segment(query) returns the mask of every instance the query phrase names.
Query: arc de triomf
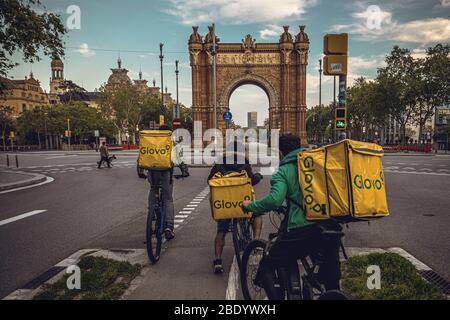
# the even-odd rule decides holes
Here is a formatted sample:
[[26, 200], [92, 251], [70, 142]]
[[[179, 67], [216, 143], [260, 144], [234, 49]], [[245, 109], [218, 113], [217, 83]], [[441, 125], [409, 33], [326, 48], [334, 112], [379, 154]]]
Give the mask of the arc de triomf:
[[[284, 26], [284, 31], [281, 35], [278, 43], [257, 43], [249, 34], [239, 43], [221, 43], [216, 36], [216, 69], [217, 125], [219, 129], [225, 129], [225, 124], [222, 118], [222, 113], [229, 110], [229, 103], [230, 97], [235, 89], [244, 84], [255, 84], [265, 91], [269, 99], [269, 129], [280, 129], [281, 133], [291, 132], [300, 136], [302, 143], [306, 143], [306, 68], [308, 60], [309, 40], [307, 35], [304, 31], [304, 26], [300, 26], [300, 30], [294, 41], [288, 26]], [[203, 131], [213, 127], [213, 61], [212, 57], [213, 41], [213, 31], [211, 26], [204, 39], [198, 32], [198, 27], [194, 26], [189, 41], [190, 63], [192, 70], [192, 104], [193, 120], [202, 122]]]

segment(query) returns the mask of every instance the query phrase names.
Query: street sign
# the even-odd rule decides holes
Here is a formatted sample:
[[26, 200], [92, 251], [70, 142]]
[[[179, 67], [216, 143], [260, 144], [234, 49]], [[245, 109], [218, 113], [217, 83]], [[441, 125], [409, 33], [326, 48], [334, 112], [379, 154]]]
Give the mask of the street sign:
[[324, 75], [346, 75], [347, 73], [347, 56], [345, 55], [328, 55], [324, 57]]
[[228, 121], [230, 121], [232, 118], [232, 113], [228, 111], [227, 111], [223, 113], [223, 120]]
[[172, 122], [172, 125], [173, 129], [177, 129], [182, 127], [182, 124], [180, 119], [176, 118], [174, 118]]
[[65, 135], [64, 133], [65, 137], [71, 137], [71, 131], [69, 130], [65, 130]]
[[94, 130], [94, 133], [95, 137], [99, 137], [100, 135], [100, 134], [99, 130]]

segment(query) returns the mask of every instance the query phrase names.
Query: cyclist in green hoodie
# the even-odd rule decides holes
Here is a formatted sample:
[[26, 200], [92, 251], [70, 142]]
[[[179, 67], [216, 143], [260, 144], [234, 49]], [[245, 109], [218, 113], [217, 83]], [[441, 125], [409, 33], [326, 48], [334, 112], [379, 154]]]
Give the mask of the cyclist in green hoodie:
[[[291, 260], [295, 257], [299, 258], [308, 254], [321, 254], [323, 261], [319, 273], [319, 277], [327, 290], [339, 290], [340, 270], [339, 255], [340, 239], [327, 239], [322, 236], [321, 229], [317, 223], [306, 220], [303, 208], [303, 198], [298, 179], [297, 156], [301, 149], [300, 139], [293, 134], [280, 135], [279, 144], [280, 156], [281, 160], [277, 172], [273, 174], [270, 181], [271, 189], [269, 194], [256, 201], [245, 201], [243, 205], [244, 209], [258, 216], [281, 207], [286, 200], [288, 208], [287, 221], [283, 235], [277, 238], [269, 253], [272, 262], [270, 267], [275, 275], [276, 262]], [[332, 224], [327, 227], [339, 230], [340, 226], [336, 224]]]

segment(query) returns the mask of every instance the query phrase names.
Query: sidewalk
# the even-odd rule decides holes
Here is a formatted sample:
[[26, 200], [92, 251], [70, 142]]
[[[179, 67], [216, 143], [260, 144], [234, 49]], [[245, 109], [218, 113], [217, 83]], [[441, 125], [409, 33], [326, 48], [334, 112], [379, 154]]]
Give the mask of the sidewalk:
[[47, 177], [41, 174], [10, 170], [0, 169], [0, 191], [4, 191], [36, 184], [46, 181]]

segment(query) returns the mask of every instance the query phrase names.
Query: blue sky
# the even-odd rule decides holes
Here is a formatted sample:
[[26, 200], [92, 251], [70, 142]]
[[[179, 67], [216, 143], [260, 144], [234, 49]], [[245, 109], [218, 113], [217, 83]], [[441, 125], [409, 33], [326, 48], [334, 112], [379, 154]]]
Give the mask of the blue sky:
[[[310, 47], [307, 86], [307, 103], [309, 108], [318, 103], [318, 60], [322, 55], [322, 40], [325, 33], [349, 32], [349, 83], [359, 76], [374, 78], [377, 68], [383, 65], [384, 57], [395, 44], [408, 48], [419, 58], [423, 53], [424, 49], [437, 43], [450, 43], [450, 0], [347, 1], [303, 0], [173, 0], [159, 1], [130, 0], [126, 1], [112, 0], [40, 0], [48, 11], [59, 13], [64, 21], [70, 16], [65, 12], [70, 5], [78, 5], [81, 11], [81, 29], [71, 30], [66, 37], [65, 77], [90, 90], [100, 87], [108, 78], [120, 52], [124, 67], [128, 69], [131, 79], [137, 79], [140, 66], [144, 77], [151, 82], [155, 78], [159, 87], [159, 43], [163, 41], [165, 58], [164, 75], [169, 92], [175, 92], [174, 60], [180, 60], [180, 99], [186, 106], [191, 106], [191, 78], [187, 45], [192, 25], [198, 25], [200, 33], [204, 35], [209, 24], [216, 22], [216, 31], [222, 42], [239, 42], [246, 34], [250, 34], [259, 42], [277, 42], [283, 25], [291, 25], [290, 31], [294, 36], [298, 31], [298, 25], [305, 25], [310, 39]], [[258, 111], [258, 122], [262, 123], [267, 114], [268, 100], [263, 91], [255, 86], [242, 86], [234, 92], [229, 104], [238, 123], [246, 125], [246, 111]], [[9, 73], [16, 79], [22, 78], [30, 72], [31, 68], [45, 90], [49, 89], [50, 59], [45, 57], [41, 62], [32, 65], [23, 63]], [[332, 77], [323, 77], [322, 99], [324, 103], [332, 100]], [[20, 57], [13, 57], [20, 63]]]

